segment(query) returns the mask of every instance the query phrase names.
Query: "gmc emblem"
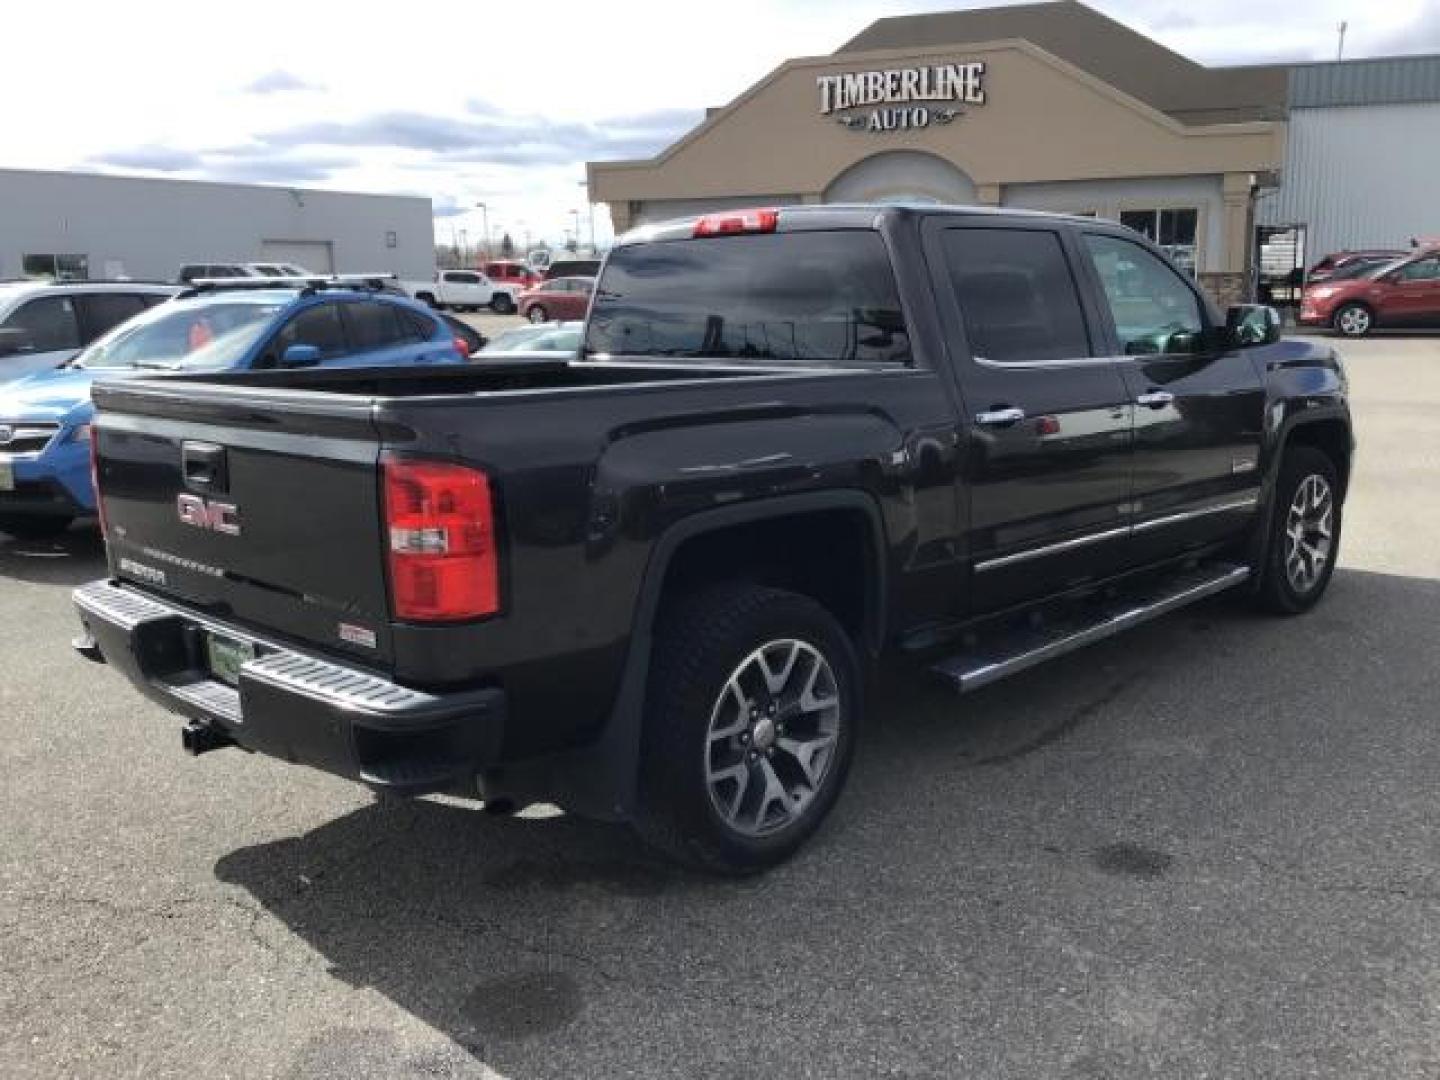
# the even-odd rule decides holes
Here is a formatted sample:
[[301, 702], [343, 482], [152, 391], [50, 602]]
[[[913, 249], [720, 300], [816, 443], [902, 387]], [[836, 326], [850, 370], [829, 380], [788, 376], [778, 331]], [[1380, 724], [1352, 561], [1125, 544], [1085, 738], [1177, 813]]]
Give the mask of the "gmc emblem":
[[234, 536], [240, 535], [241, 530], [238, 518], [238, 507], [230, 502], [210, 501], [191, 493], [179, 493], [176, 500], [177, 515], [182, 523], [199, 528]]

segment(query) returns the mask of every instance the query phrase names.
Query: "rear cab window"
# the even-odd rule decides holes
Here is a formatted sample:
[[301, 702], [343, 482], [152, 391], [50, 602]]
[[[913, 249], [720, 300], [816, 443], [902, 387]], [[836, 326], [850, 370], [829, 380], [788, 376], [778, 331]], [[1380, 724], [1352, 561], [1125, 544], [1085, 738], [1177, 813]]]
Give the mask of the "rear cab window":
[[595, 293], [586, 334], [585, 354], [673, 361], [697, 360], [837, 366], [911, 363], [911, 348], [890, 260], [881, 236], [870, 229], [768, 233], [645, 242], [619, 247], [611, 255]]

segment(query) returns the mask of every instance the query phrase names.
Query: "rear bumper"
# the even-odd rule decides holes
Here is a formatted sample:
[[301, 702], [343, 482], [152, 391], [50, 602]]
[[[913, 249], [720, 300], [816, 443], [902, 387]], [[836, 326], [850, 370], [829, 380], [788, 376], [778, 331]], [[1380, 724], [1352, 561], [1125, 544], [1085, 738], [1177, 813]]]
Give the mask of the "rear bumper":
[[[346, 666], [286, 647], [106, 579], [81, 586], [72, 594], [80, 618], [105, 660], [123, 672], [146, 696], [204, 729], [198, 740], [193, 728], [186, 744], [218, 746], [228, 743], [358, 781], [374, 789], [409, 795], [448, 791], [475, 793], [475, 778], [499, 753], [505, 718], [505, 695], [498, 687], [438, 695], [403, 687], [364, 669]], [[207, 669], [206, 640], [211, 634], [252, 647], [256, 657], [242, 663], [235, 686], [214, 678]]]

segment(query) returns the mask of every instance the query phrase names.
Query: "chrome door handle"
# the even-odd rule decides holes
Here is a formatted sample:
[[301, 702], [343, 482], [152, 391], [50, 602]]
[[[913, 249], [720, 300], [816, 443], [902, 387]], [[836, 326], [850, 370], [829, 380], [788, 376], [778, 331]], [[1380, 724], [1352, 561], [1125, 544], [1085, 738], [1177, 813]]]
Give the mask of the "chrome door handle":
[[1017, 423], [1026, 419], [1026, 413], [1022, 408], [1014, 407], [994, 409], [978, 413], [975, 418], [977, 424], [989, 426], [1003, 426]]
[[1136, 399], [1136, 404], [1154, 409], [1159, 409], [1174, 402], [1176, 396], [1169, 391], [1153, 390], [1140, 395]]

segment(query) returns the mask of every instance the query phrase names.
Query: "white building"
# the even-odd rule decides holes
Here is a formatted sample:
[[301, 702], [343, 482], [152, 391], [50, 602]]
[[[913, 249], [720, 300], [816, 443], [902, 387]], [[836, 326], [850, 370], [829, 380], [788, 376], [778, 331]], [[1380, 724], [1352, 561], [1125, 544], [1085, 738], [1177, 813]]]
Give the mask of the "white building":
[[9, 169], [0, 171], [0, 279], [49, 273], [57, 276], [173, 280], [185, 263], [264, 261], [287, 261], [317, 272], [392, 272], [406, 278], [428, 278], [434, 270], [433, 217], [429, 198], [346, 193], [299, 188]]
[[1305, 262], [1312, 264], [1322, 255], [1341, 250], [1381, 247], [1406, 248], [1412, 239], [1440, 237], [1440, 201], [1436, 197], [1435, 177], [1440, 174], [1440, 56], [1415, 56], [1299, 65], [1290, 69], [1285, 160], [1279, 189], [1259, 199], [1257, 221], [1268, 228], [1292, 227], [1300, 233]]

